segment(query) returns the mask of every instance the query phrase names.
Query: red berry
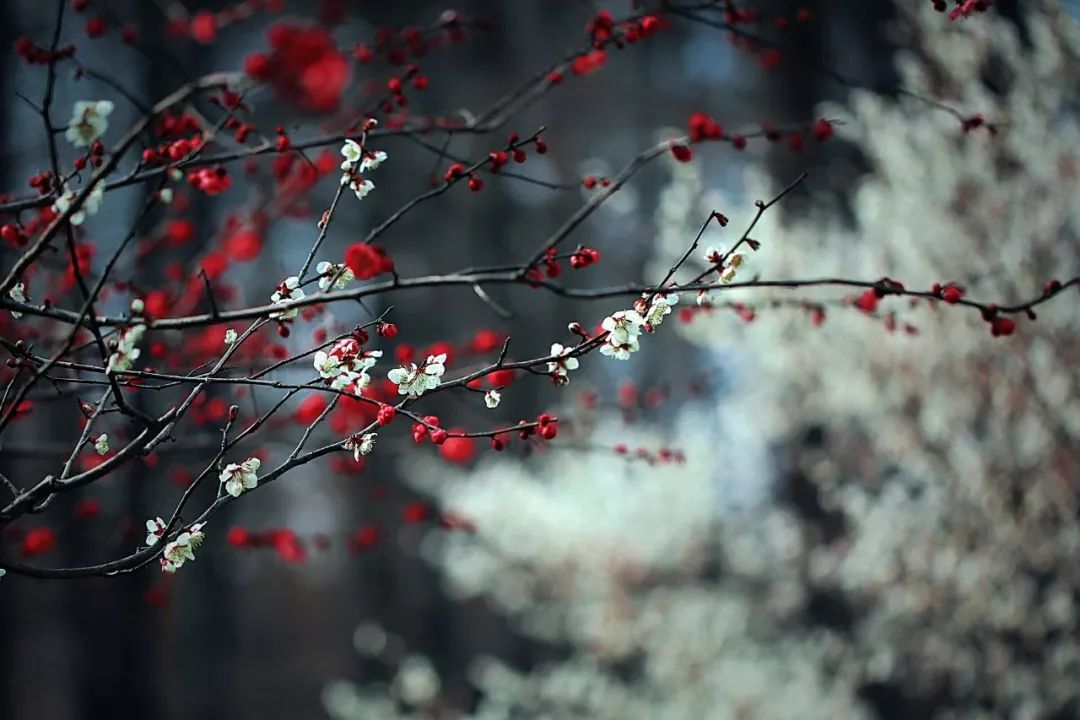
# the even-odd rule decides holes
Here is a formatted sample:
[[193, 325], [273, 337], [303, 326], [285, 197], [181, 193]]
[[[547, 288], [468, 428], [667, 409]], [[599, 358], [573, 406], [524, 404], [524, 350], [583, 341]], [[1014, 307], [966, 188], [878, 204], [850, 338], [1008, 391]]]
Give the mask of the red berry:
[[244, 70], [247, 75], [253, 78], [262, 80], [269, 76], [271, 63], [269, 58], [264, 54], [256, 52], [248, 55], [244, 61]]
[[1015, 331], [1016, 325], [1015, 321], [1007, 317], [995, 317], [991, 322], [991, 334], [996, 337], [999, 336], [1009, 336]]
[[955, 304], [958, 303], [964, 294], [963, 288], [955, 285], [949, 285], [943, 289], [941, 296], [944, 301], [951, 304]]
[[0, 227], [0, 236], [7, 242], [14, 244], [19, 244], [20, 240], [21, 234], [17, 226], [10, 224], [5, 224]]
[[190, 29], [191, 37], [197, 42], [204, 44], [210, 44], [216, 39], [217, 29], [217, 21], [213, 12], [203, 10], [196, 13], [191, 22]]
[[673, 144], [671, 147], [672, 154], [677, 161], [684, 163], [688, 162], [692, 160], [693, 154], [691, 148], [682, 144]]
[[379, 424], [384, 426], [393, 421], [396, 416], [397, 412], [393, 406], [388, 405], [384, 405], [379, 408], [377, 415], [377, 420]]
[[254, 539], [251, 533], [245, 527], [235, 526], [230, 529], [226, 536], [226, 542], [233, 547], [244, 548], [251, 547]]
[[37, 527], [27, 531], [23, 538], [21, 550], [24, 557], [34, 557], [42, 555], [48, 552], [55, 546], [56, 538], [55, 532], [51, 528], [43, 527]]
[[86, 25], [86, 32], [89, 37], [93, 38], [97, 38], [103, 35], [106, 27], [104, 18], [100, 16], [89, 19]]

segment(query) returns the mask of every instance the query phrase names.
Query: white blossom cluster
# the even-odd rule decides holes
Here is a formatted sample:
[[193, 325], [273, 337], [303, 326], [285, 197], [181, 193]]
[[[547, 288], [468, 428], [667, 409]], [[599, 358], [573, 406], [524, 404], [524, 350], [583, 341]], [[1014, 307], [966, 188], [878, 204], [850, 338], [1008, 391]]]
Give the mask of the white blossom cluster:
[[313, 359], [314, 368], [322, 379], [329, 381], [332, 388], [340, 390], [353, 385], [357, 394], [370, 384], [370, 377], [366, 371], [373, 367], [382, 355], [382, 350], [363, 350], [359, 342], [353, 338], [346, 338], [336, 342], [329, 352], [320, 350], [315, 353]]
[[[600, 348], [600, 353], [609, 357], [624, 360], [640, 349], [639, 338], [643, 330], [648, 333], [654, 332], [678, 301], [678, 294], [660, 292], [653, 294], [646, 294], [634, 304], [633, 309], [619, 311], [605, 318], [600, 325], [607, 334]], [[566, 361], [560, 361], [553, 372], [563, 369], [570, 369]], [[553, 346], [552, 354], [556, 354]]]
[[106, 99], [98, 101], [79, 101], [74, 104], [71, 119], [65, 132], [65, 137], [75, 148], [88, 147], [96, 140], [103, 136], [108, 127], [108, 117], [114, 109], [114, 104]]
[[344, 158], [341, 164], [342, 175], [341, 184], [346, 185], [352, 190], [358, 199], [364, 199], [374, 188], [374, 184], [362, 176], [364, 172], [377, 169], [387, 158], [387, 154], [383, 151], [364, 151], [360, 144], [350, 139], [346, 139], [340, 151]]
[[558, 343], [553, 343], [550, 349], [550, 356], [558, 359], [549, 362], [547, 368], [548, 372], [558, 385], [564, 385], [569, 383], [569, 372], [578, 369], [580, 365], [579, 360], [570, 354], [574, 348], [566, 347]]
[[425, 362], [421, 367], [412, 362], [402, 367], [391, 369], [388, 373], [388, 379], [398, 387], [398, 393], [412, 398], [418, 397], [424, 393], [437, 387], [441, 384], [441, 379], [445, 371], [446, 353], [427, 357]]
[[[446, 508], [475, 522], [477, 535], [457, 533], [431, 535], [422, 550], [445, 574], [452, 598], [485, 597], [522, 635], [577, 648], [571, 658], [524, 672], [487, 657], [478, 657], [470, 668], [471, 682], [482, 691], [478, 707], [466, 717], [482, 720], [547, 717], [613, 720], [624, 718], [858, 718], [870, 717], [855, 692], [857, 668], [844, 659], [840, 637], [826, 630], [791, 631], [807, 601], [799, 582], [804, 548], [794, 519], [780, 512], [755, 511], [738, 520], [726, 519], [722, 511], [731, 478], [718, 476], [713, 457], [716, 418], [689, 413], [667, 432], [688, 444], [687, 465], [651, 466], [612, 460], [610, 452], [587, 455], [551, 454], [522, 473], [515, 463], [496, 460], [466, 474], [413, 466], [407, 476]], [[354, 638], [358, 651], [398, 665], [398, 676], [389, 687], [361, 686], [339, 680], [327, 686], [323, 705], [335, 720], [367, 718], [422, 718], [440, 683], [429, 662], [400, 652], [381, 629], [362, 626]], [[657, 427], [626, 428], [612, 421], [599, 428], [593, 437], [639, 445], [657, 442]], [[635, 657], [644, 659], [634, 677], [628, 679], [618, 664]], [[723, 565], [724, 576], [708, 580], [709, 566]]]
[[[281, 282], [276, 288], [271, 297], [271, 304], [276, 305], [282, 305], [306, 297], [298, 276], [290, 276]], [[294, 307], [274, 312], [269, 313], [269, 319], [285, 320], [295, 318], [299, 312], [299, 307]]]
[[258, 458], [252, 457], [240, 463], [230, 463], [219, 473], [219, 481], [227, 493], [233, 497], [238, 497], [246, 490], [254, 489], [258, 484], [258, 477], [257, 473], [261, 466], [261, 462]]
[[[769, 441], [790, 444], [814, 426], [824, 427], [825, 446], [798, 449], [793, 460], [814, 486], [822, 507], [845, 523], [844, 538], [812, 549], [806, 582], [818, 591], [838, 594], [856, 615], [844, 653], [864, 668], [864, 682], [884, 683], [912, 698], [938, 698], [943, 716], [1037, 718], [1073, 713], [1080, 702], [1079, 522], [1080, 416], [1076, 409], [1079, 316], [1072, 293], [1038, 308], [1038, 321], [1019, 318], [1015, 336], [994, 339], [976, 312], [885, 298], [872, 319], [853, 309], [829, 308], [825, 324], [815, 330], [804, 313], [770, 309], [746, 326], [730, 315], [701, 316], [684, 329], [690, 340], [734, 354], [738, 371], [752, 380], [728, 397]], [[767, 277], [894, 277], [914, 289], [928, 290], [934, 283], [959, 282], [973, 299], [1010, 302], [1037, 297], [1047, 280], [1068, 278], [1080, 270], [1079, 135], [1076, 86], [1060, 79], [1080, 72], [1080, 39], [1076, 26], [1055, 2], [1026, 3], [1025, 41], [1014, 26], [993, 17], [944, 29], [928, 5], [903, 6], [901, 18], [929, 66], [907, 53], [898, 57], [906, 85], [919, 96], [938, 97], [1000, 123], [995, 136], [982, 127], [963, 132], [956, 118], [907, 99], [898, 104], [867, 93], [854, 93], [851, 108], [822, 107], [821, 114], [851, 117], [837, 133], [860, 148], [873, 170], [855, 183], [850, 218], [825, 205], [785, 218], [782, 205], [765, 215], [755, 232], [769, 243], [754, 259]], [[697, 212], [664, 216], [661, 227], [677, 226], [655, 262], [661, 267], [701, 221]], [[1007, 68], [1007, 92], [991, 89], [978, 80], [986, 67]], [[768, 197], [778, 189], [752, 173], [743, 184], [752, 197]], [[681, 182], [689, 191], [688, 207], [701, 198], [696, 182]], [[718, 201], [733, 208], [747, 199], [731, 197]], [[899, 330], [885, 329], [892, 312]]]
[[145, 333], [145, 325], [137, 324], [121, 332], [114, 352], [110, 354], [105, 372], [112, 373], [131, 370], [135, 361], [140, 357], [141, 351], [137, 346]]
[[[77, 210], [72, 213], [69, 219], [70, 224], [77, 226], [83, 224], [88, 216], [94, 215], [98, 212], [105, 193], [105, 181], [99, 180], [92, 187], [90, 191]], [[73, 206], [79, 192], [73, 189], [65, 182], [62, 192], [53, 203], [52, 208], [58, 215], [66, 212]]]
[[[24, 282], [18, 282], [8, 291], [8, 295], [11, 299], [21, 303], [29, 302], [26, 293], [26, 287]], [[22, 317], [22, 313], [18, 311], [12, 310], [10, 312], [13, 318], [17, 319]]]
[[315, 266], [320, 278], [318, 282], [320, 290], [325, 291], [331, 289], [331, 283], [334, 289], [343, 289], [356, 278], [354, 274], [344, 263], [332, 263], [328, 261], [322, 261]]
[[[165, 545], [160, 561], [161, 570], [168, 574], [173, 574], [188, 561], [193, 561], [195, 557], [194, 552], [206, 538], [202, 530], [206, 523], [196, 523], [181, 532], [171, 541]], [[162, 518], [158, 517], [146, 522], [147, 537], [146, 544], [152, 546], [158, 543], [164, 534], [168, 525]]]
[[353, 452], [354, 459], [358, 462], [362, 456], [368, 455], [373, 452], [378, 433], [366, 433], [361, 435], [354, 435], [347, 438], [343, 446], [345, 450]]

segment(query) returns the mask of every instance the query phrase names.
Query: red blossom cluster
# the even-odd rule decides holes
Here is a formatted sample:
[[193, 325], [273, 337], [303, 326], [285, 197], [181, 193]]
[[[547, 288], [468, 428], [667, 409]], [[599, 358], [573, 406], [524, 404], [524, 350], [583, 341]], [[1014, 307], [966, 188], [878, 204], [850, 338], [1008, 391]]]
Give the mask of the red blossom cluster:
[[270, 27], [266, 34], [270, 53], [256, 52], [247, 56], [244, 62], [244, 70], [251, 78], [270, 82], [282, 97], [312, 112], [327, 112], [336, 109], [341, 101], [341, 95], [349, 81], [351, 72], [348, 58], [337, 46], [331, 34], [323, 27], [280, 23]]

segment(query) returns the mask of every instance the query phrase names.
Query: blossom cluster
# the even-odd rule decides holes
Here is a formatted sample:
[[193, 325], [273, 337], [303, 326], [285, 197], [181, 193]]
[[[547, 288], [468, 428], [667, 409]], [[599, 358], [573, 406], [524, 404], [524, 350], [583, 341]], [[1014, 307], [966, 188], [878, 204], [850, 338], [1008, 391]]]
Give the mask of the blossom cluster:
[[672, 311], [672, 307], [678, 302], [678, 294], [660, 292], [644, 295], [634, 303], [633, 309], [616, 312], [603, 320], [600, 327], [607, 333], [599, 353], [613, 358], [625, 360], [640, 349], [639, 338], [642, 332], [652, 333]]
[[[82, 225], [88, 216], [94, 215], [98, 212], [105, 193], [105, 182], [99, 180], [94, 184], [78, 209], [70, 215], [69, 222], [73, 225]], [[61, 193], [54, 202], [52, 208], [58, 214], [66, 213], [75, 203], [78, 192], [65, 184]]]
[[112, 102], [107, 100], [97, 101], [79, 101], [74, 104], [72, 117], [65, 132], [65, 138], [75, 147], [87, 147], [104, 135], [108, 127], [108, 116], [112, 113], [114, 106]]
[[[25, 303], [29, 301], [26, 294], [26, 287], [24, 282], [18, 282], [9, 290], [8, 295], [11, 299], [21, 303]], [[17, 319], [22, 317], [22, 313], [18, 311], [14, 310], [10, 311], [13, 318]]]
[[223, 487], [225, 492], [233, 497], [238, 497], [245, 491], [258, 487], [258, 477], [257, 473], [261, 466], [261, 461], [255, 457], [251, 457], [240, 463], [230, 463], [219, 473], [219, 480]]
[[569, 383], [569, 372], [578, 369], [580, 364], [578, 359], [571, 354], [573, 348], [568, 348], [558, 343], [553, 343], [550, 349], [550, 355], [557, 359], [549, 362], [547, 369], [556, 385], [564, 385]]
[[358, 199], [364, 199], [374, 188], [374, 184], [361, 175], [365, 172], [377, 169], [387, 158], [387, 154], [383, 151], [367, 151], [358, 143], [351, 139], [346, 139], [345, 143], [341, 149], [341, 153], [345, 158], [341, 164], [342, 176], [341, 181], [342, 185], [347, 185], [354, 193]]
[[352, 451], [355, 461], [359, 462], [361, 457], [370, 454], [374, 449], [375, 442], [377, 438], [377, 433], [363, 433], [365, 434], [355, 435], [348, 437], [342, 447], [347, 451]]
[[121, 372], [130, 370], [133, 366], [134, 361], [140, 357], [141, 351], [137, 346], [145, 332], [146, 326], [142, 324], [137, 324], [121, 332], [116, 344], [116, 349], [109, 356], [106, 372], [111, 373]]
[[[275, 305], [282, 305], [306, 297], [298, 276], [290, 276], [280, 283], [271, 296], [271, 303]], [[278, 320], [287, 320], [295, 318], [299, 312], [299, 308], [294, 307], [271, 312], [268, 317]]]
[[[721, 283], [728, 284], [734, 281], [738, 270], [744, 263], [747, 255], [737, 252], [730, 253], [726, 256], [717, 247], [708, 247], [705, 252], [704, 257], [705, 262], [714, 267]], [[696, 303], [700, 306], [712, 305], [715, 300], [715, 294], [706, 289], [697, 291]]]
[[332, 263], [328, 261], [323, 261], [317, 264], [316, 269], [319, 275], [319, 280], [318, 282], [320, 290], [325, 291], [331, 289], [331, 284], [334, 289], [343, 289], [356, 278], [351, 269], [344, 263]]
[[[181, 532], [171, 541], [166, 544], [159, 561], [162, 572], [174, 575], [186, 562], [195, 560], [194, 552], [206, 538], [202, 530], [206, 523], [196, 523]], [[163, 537], [167, 528], [166, 522], [162, 518], [159, 517], [146, 521], [146, 545], [151, 546], [156, 545]]]
[[316, 371], [323, 380], [328, 381], [332, 388], [339, 390], [352, 386], [357, 393], [370, 385], [370, 377], [366, 371], [373, 367], [382, 355], [381, 350], [364, 350], [357, 339], [351, 337], [337, 341], [329, 352], [320, 350], [315, 353], [313, 363]]
[[437, 355], [429, 355], [424, 363], [418, 367], [415, 363], [409, 363], [401, 367], [390, 370], [387, 376], [391, 382], [398, 386], [398, 393], [412, 398], [416, 398], [440, 385], [442, 376], [445, 372], [446, 353], [441, 353]]

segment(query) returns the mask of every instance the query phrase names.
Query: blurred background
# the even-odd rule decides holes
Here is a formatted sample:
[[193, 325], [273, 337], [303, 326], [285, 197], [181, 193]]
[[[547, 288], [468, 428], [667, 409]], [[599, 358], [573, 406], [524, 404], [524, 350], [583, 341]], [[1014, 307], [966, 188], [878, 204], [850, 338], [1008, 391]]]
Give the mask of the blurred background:
[[[480, 429], [547, 411], [560, 415], [560, 438], [545, 446], [515, 443], [500, 455], [481, 443], [414, 447], [401, 421], [360, 468], [318, 460], [213, 517], [197, 560], [168, 580], [153, 569], [117, 578], [41, 582], [8, 575], [0, 583], [0, 718], [650, 718], [1070, 718], [1080, 716], [1080, 515], [1079, 317], [1072, 295], [1043, 306], [1009, 338], [993, 338], [978, 314], [890, 298], [868, 315], [835, 289], [789, 295], [736, 291], [699, 310], [691, 298], [628, 363], [590, 355], [565, 389], [533, 376], [518, 377], [492, 412], [470, 395], [443, 394], [429, 404], [446, 426]], [[610, 177], [649, 145], [684, 134], [688, 115], [702, 110], [735, 132], [837, 119], [837, 138], [794, 151], [788, 142], [700, 145], [690, 164], [663, 157], [639, 173], [570, 238], [601, 251], [602, 262], [565, 280], [578, 288], [657, 280], [684, 251], [712, 209], [731, 217], [731, 227], [710, 229], [702, 244], [723, 247], [752, 220], [755, 205], [805, 171], [810, 178], [759, 224], [749, 274], [773, 277], [895, 278], [916, 289], [956, 281], [976, 300], [1016, 302], [1080, 271], [1080, 125], [1077, 114], [1080, 39], [1070, 3], [995, 1], [992, 12], [952, 24], [929, 3], [778, 1], [752, 4], [765, 18], [790, 18], [791, 28], [754, 27], [781, 47], [780, 60], [736, 47], [722, 30], [678, 17], [648, 42], [609, 52], [603, 68], [548, 91], [492, 136], [455, 135], [444, 151], [465, 159], [483, 157], [512, 130], [526, 136], [542, 126], [550, 150], [513, 169], [528, 179], [489, 176], [480, 194], [457, 188], [409, 215], [382, 238], [403, 278], [525, 258], [590, 196], [582, 177]], [[439, 3], [299, 2], [222, 27], [211, 45], [176, 36], [169, 13], [225, 12], [234, 3], [94, 1], [84, 15], [69, 11], [63, 39], [76, 43], [86, 77], [61, 72], [55, 115], [81, 99], [113, 99], [110, 139], [181, 82], [215, 70], [239, 69], [275, 24], [312, 29], [345, 54], [386, 28], [431, 27], [447, 7]], [[248, 173], [233, 164], [234, 187], [222, 198], [190, 197], [147, 226], [143, 245], [117, 272], [147, 290], [165, 288], [168, 312], [191, 313], [184, 285], [212, 252], [224, 252], [230, 307], [262, 302], [308, 253], [314, 221], [335, 192], [334, 172], [282, 200], [282, 174], [265, 159]], [[508, 333], [516, 358], [541, 356], [574, 319], [590, 327], [625, 302], [582, 303], [522, 287], [491, 290], [507, 321], [467, 289], [417, 290], [334, 307], [278, 343], [297, 353], [318, 327], [337, 332], [391, 309], [402, 344], [451, 346], [450, 374], [489, 362]], [[415, 60], [431, 85], [410, 97], [410, 114], [469, 117], [584, 42], [593, 2], [459, 2], [465, 37]], [[4, 553], [16, 556], [35, 527], [53, 529], [56, 543], [33, 562], [53, 567], [118, 558], [140, 543], [143, 520], [170, 512], [186, 481], [213, 457], [219, 439], [215, 415], [230, 404], [274, 401], [213, 389], [182, 440], [37, 517], [0, 529]], [[441, 136], [380, 139], [389, 158], [367, 200], [342, 204], [324, 250], [331, 260], [442, 174]], [[3, 54], [0, 185], [20, 197], [48, 154], [34, 111], [16, 95], [39, 96], [43, 71]], [[39, 408], [3, 441], [0, 472], [36, 479], [56, 469], [78, 436], [70, 401], [41, 395]], [[339, 108], [314, 108], [266, 88], [251, 96], [253, 124], [269, 134], [280, 123], [298, 140], [329, 131], [362, 104], [365, 82], [385, 82], [393, 67], [351, 63]], [[108, 194], [108, 208], [84, 226], [101, 262], [133, 223], [147, 188], [139, 185]], [[55, 2], [0, 3], [0, 47], [25, 34], [45, 43], [54, 24]], [[295, 400], [258, 446], [283, 458], [303, 429]], [[995, 121], [998, 132], [962, 132], [958, 118], [925, 99]], [[105, 36], [88, 40], [84, 25], [96, 16], [107, 19]], [[251, 232], [260, 251], [247, 258], [236, 234]], [[299, 366], [276, 377], [303, 383], [311, 369]], [[243, 548], [236, 527], [270, 540]], [[172, 345], [221, 342], [214, 337], [165, 338]], [[117, 40], [125, 24], [139, 31], [134, 47]], [[619, 1], [608, 6], [617, 19], [636, 10]], [[103, 308], [119, 312], [128, 300], [118, 293]], [[183, 229], [191, 242], [156, 244]]]

